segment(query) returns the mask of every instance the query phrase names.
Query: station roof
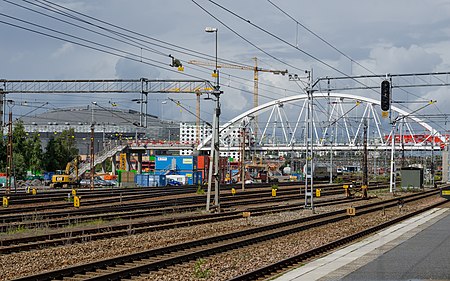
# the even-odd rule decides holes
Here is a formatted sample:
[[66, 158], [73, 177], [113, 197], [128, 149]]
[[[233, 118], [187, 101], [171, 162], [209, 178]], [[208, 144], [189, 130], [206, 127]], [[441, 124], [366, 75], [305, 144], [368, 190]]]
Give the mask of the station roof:
[[[93, 108], [88, 106], [86, 107], [78, 107], [55, 110], [48, 111], [34, 116], [26, 116], [19, 119], [23, 121], [24, 125], [91, 125], [93, 119], [95, 124], [99, 125], [136, 126], [133, 124], [139, 124], [141, 116], [139, 112], [131, 109], [126, 110], [110, 109], [107, 110], [99, 108]], [[151, 115], [147, 115], [147, 122], [149, 127], [154, 126], [161, 126], [162, 121], [157, 116]], [[142, 116], [142, 122], [144, 122], [144, 116]]]

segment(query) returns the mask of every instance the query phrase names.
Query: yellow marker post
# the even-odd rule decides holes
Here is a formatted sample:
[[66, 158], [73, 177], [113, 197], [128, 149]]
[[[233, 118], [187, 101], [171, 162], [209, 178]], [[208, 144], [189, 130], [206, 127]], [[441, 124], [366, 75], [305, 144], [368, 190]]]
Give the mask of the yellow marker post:
[[233, 188], [231, 190], [232, 195], [234, 196], [236, 194], [236, 190], [237, 189]]
[[247, 218], [251, 216], [251, 212], [250, 212], [246, 211], [248, 212], [243, 212], [242, 215], [244, 218]]
[[32, 195], [36, 195], [37, 194], [37, 190], [38, 189], [34, 188], [32, 190]]
[[80, 197], [78, 196], [74, 196], [74, 207], [76, 207], [76, 208], [80, 207]]
[[77, 193], [75, 189], [72, 189], [72, 196], [76, 196], [76, 192]]
[[350, 216], [355, 216], [356, 214], [356, 209], [354, 207], [351, 207], [347, 208], [347, 215]]
[[316, 189], [316, 197], [320, 197], [321, 195], [321, 189]]
[[243, 212], [242, 214], [243, 218], [245, 218], [248, 225], [249, 223], [249, 217], [251, 216], [251, 212], [245, 211], [247, 212]]
[[349, 185], [343, 185], [344, 191], [345, 189], [345, 194], [346, 198], [350, 197], [349, 189]]
[[6, 208], [9, 206], [9, 197], [4, 196], [3, 199], [3, 207]]
[[367, 185], [362, 185], [361, 190], [362, 188], [362, 198], [367, 198], [368, 196], [367, 191], [367, 187], [368, 189]]
[[276, 189], [272, 189], [272, 197], [276, 197], [277, 190]]

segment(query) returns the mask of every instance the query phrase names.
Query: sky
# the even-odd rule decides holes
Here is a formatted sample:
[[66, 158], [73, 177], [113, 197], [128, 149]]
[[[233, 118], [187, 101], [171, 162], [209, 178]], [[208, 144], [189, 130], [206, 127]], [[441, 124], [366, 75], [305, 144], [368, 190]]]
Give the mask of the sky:
[[[169, 0], [63, 0], [57, 1], [35, 0], [0, 0], [0, 79], [138, 79], [142, 77], [150, 79], [205, 79], [213, 81], [211, 73], [214, 68], [188, 64], [190, 60], [215, 62], [215, 34], [205, 33], [205, 27], [217, 27], [217, 47], [219, 64], [244, 64], [252, 67], [257, 56], [259, 67], [270, 70], [288, 70], [290, 74], [298, 74], [303, 77], [305, 70], [313, 70], [313, 78], [378, 74], [445, 72], [450, 70], [450, 0], [421, 1], [417, 0], [371, 1], [343, 0], [338, 1], [250, 0], [245, 1]], [[93, 100], [105, 106], [113, 102], [123, 109], [138, 109], [139, 105], [132, 102], [138, 95], [35, 95], [13, 95], [16, 105], [14, 109], [18, 115], [26, 115], [40, 105], [44, 110], [87, 105]], [[253, 71], [221, 68], [220, 72], [222, 120], [228, 120], [253, 107]], [[149, 99], [149, 113], [171, 119], [191, 121], [195, 119], [189, 111], [195, 112], [195, 96], [188, 94], [168, 96], [184, 105], [187, 111], [166, 100], [168, 95], [154, 94]], [[294, 83], [285, 76], [259, 72], [260, 104], [286, 96], [304, 93], [305, 83]], [[426, 111], [445, 114], [450, 113], [450, 104], [447, 98], [449, 87], [425, 87], [394, 91], [394, 99], [411, 101], [438, 100]], [[202, 99], [202, 118], [210, 122], [213, 110], [213, 102]], [[170, 66], [170, 54], [182, 62], [185, 68], [183, 73]], [[379, 99], [379, 94], [366, 90], [353, 93]], [[421, 103], [401, 104], [413, 111]], [[67, 17], [51, 11], [49, 7], [72, 16]], [[118, 30], [127, 37], [118, 37]], [[64, 39], [51, 38], [46, 34]], [[26, 101], [28, 106], [19, 106]], [[113, 55], [103, 50], [121, 55]]]

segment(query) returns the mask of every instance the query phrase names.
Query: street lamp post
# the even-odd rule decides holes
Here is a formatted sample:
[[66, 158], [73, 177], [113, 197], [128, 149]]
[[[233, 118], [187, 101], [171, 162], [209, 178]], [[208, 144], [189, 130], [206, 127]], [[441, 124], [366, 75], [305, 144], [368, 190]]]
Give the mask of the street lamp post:
[[216, 28], [210, 27], [206, 27], [205, 30], [205, 32], [210, 33], [215, 33], [215, 69], [213, 75], [216, 79], [216, 90], [218, 90], [219, 85], [219, 81], [218, 62], [218, 29]]
[[210, 164], [209, 168], [208, 181], [207, 202], [206, 206], [206, 210], [209, 211], [210, 209], [210, 202], [212, 179], [213, 175], [212, 171], [214, 166], [215, 197], [214, 199], [216, 210], [220, 213], [220, 196], [219, 192], [220, 187], [219, 170], [219, 144], [220, 146], [219, 137], [219, 128], [220, 106], [220, 94], [221, 94], [219, 81], [218, 60], [218, 28], [206, 27], [204, 32], [211, 33], [215, 33], [215, 70], [212, 76], [216, 78], [216, 84], [214, 88], [213, 94], [216, 99], [216, 103], [215, 112], [213, 120], [213, 130], [211, 142]]

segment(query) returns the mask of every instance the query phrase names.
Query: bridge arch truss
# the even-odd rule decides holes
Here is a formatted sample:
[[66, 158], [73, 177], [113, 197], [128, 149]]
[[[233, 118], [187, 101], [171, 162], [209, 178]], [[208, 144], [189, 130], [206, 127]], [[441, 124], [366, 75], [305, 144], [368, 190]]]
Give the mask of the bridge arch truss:
[[[315, 150], [356, 151], [363, 148], [363, 131], [367, 130], [368, 150], [383, 150], [390, 149], [392, 136], [394, 135], [396, 149], [413, 150], [436, 150], [447, 140], [436, 129], [416, 115], [391, 104], [391, 113], [392, 119], [381, 117], [380, 101], [370, 98], [349, 94], [329, 92], [314, 92], [313, 97], [313, 142]], [[245, 130], [246, 148], [258, 151], [302, 151], [306, 150], [307, 139], [306, 132], [308, 95], [303, 94], [287, 97], [269, 102], [247, 111], [230, 120], [221, 126], [220, 141], [221, 151], [238, 151], [242, 144], [243, 134]], [[211, 138], [210, 134], [199, 144], [198, 149], [203, 150], [208, 149]], [[396, 118], [397, 120], [394, 132], [390, 121]], [[255, 125], [255, 120], [259, 121]]]

